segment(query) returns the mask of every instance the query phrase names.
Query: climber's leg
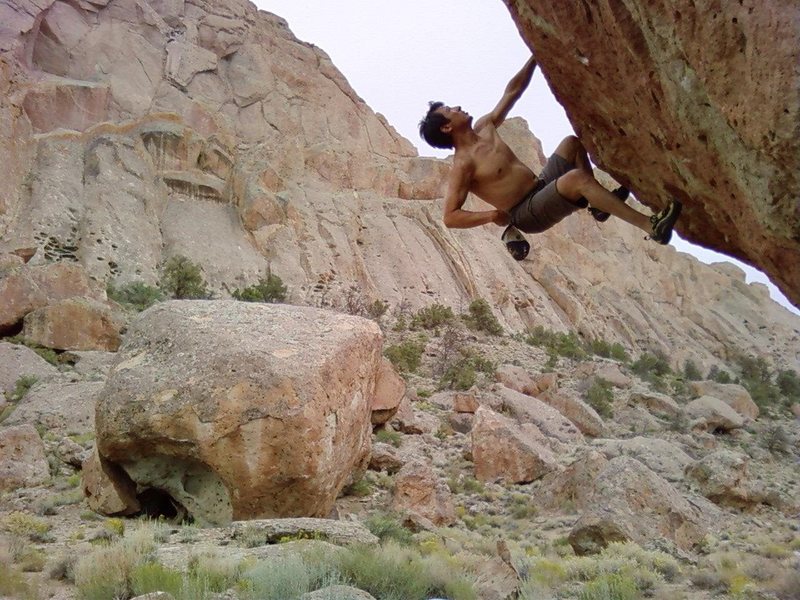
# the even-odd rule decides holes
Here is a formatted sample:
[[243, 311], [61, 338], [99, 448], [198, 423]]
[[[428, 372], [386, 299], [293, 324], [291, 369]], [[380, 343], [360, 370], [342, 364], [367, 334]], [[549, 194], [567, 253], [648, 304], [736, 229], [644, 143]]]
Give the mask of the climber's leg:
[[649, 217], [631, 208], [597, 182], [590, 173], [581, 169], [575, 169], [560, 177], [556, 183], [558, 192], [568, 200], [576, 201], [584, 196], [592, 206], [602, 211], [607, 212], [637, 227], [649, 235], [653, 233]]

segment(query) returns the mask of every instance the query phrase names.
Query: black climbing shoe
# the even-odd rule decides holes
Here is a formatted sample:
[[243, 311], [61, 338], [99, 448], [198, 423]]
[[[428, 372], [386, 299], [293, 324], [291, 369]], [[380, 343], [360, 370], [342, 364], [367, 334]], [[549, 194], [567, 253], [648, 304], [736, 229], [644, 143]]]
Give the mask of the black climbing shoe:
[[530, 250], [530, 245], [520, 231], [510, 224], [504, 231], [501, 237], [508, 251], [516, 261], [521, 261], [526, 258]]
[[[590, 206], [589, 211], [597, 222], [605, 222], [610, 216], [610, 214]], [[621, 186], [610, 192], [617, 198], [624, 203], [627, 199], [630, 192], [626, 187]]]
[[680, 201], [673, 199], [667, 207], [658, 213], [650, 217], [653, 233], [649, 238], [664, 246], [670, 242], [672, 235], [673, 228], [681, 212], [682, 204]]

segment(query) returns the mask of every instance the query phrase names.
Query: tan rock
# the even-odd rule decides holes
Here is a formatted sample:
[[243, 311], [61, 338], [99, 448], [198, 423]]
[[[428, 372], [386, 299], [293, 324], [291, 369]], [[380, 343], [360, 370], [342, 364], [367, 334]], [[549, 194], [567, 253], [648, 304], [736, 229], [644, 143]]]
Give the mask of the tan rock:
[[116, 351], [121, 343], [121, 331], [122, 324], [117, 321], [107, 305], [90, 299], [82, 298], [72, 298], [56, 302], [45, 307], [37, 309], [27, 314], [24, 320], [23, 335], [25, 339], [41, 346], [63, 350], [91, 350]]
[[403, 397], [400, 403], [397, 411], [390, 422], [395, 429], [405, 434], [418, 435], [428, 433], [434, 433], [439, 429], [440, 421], [436, 416], [427, 412], [415, 408], [413, 403], [410, 402], [407, 397]]
[[476, 478], [482, 481], [493, 481], [500, 480], [512, 483], [529, 483], [557, 468], [557, 461], [542, 433], [531, 423], [520, 424], [487, 408], [482, 407], [477, 411], [471, 433], [473, 458]]
[[557, 410], [580, 430], [585, 435], [595, 437], [599, 437], [603, 435], [605, 430], [605, 424], [600, 416], [594, 409], [581, 399], [565, 393], [548, 391], [540, 393], [539, 398], [547, 404]]
[[405, 463], [405, 460], [400, 455], [397, 449], [390, 445], [382, 442], [377, 442], [372, 445], [369, 469], [376, 471], [384, 471], [390, 474], [393, 474], [400, 470]]
[[453, 398], [453, 410], [457, 413], [470, 413], [474, 414], [478, 409], [480, 405], [474, 394], [464, 393], [456, 393]]
[[372, 408], [372, 425], [378, 425], [388, 422], [397, 411], [406, 390], [405, 380], [396, 372], [391, 362], [384, 357], [381, 361], [378, 373], [374, 398]]
[[712, 396], [721, 400], [727, 404], [742, 416], [748, 419], [756, 419], [759, 415], [759, 409], [746, 389], [742, 386], [738, 384], [724, 384], [711, 381], [696, 381], [690, 383], [690, 388], [696, 396]]
[[726, 403], [712, 396], [703, 396], [687, 404], [685, 408], [686, 414], [696, 422], [696, 426], [712, 432], [717, 431], [727, 431], [743, 427], [744, 423], [744, 418]]
[[475, 418], [473, 413], [452, 413], [448, 415], [448, 422], [454, 431], [465, 434], [471, 432]]
[[0, 491], [7, 491], [22, 487], [33, 487], [47, 482], [50, 478], [50, 472], [43, 442], [35, 428], [31, 425], [20, 425], [13, 427], [5, 427], [0, 430]]
[[569, 535], [569, 542], [578, 555], [597, 552], [613, 541], [634, 541], [640, 544], [651, 543], [659, 537], [665, 538], [683, 550], [689, 550], [703, 538], [708, 531], [709, 517], [689, 502], [669, 483], [637, 460], [627, 457], [618, 457], [609, 462], [596, 478], [588, 508], [579, 518]]
[[562, 442], [568, 442], [579, 443], [583, 441], [583, 436], [575, 424], [564, 416], [556, 409], [535, 398], [528, 396], [502, 386], [498, 391], [498, 396], [503, 400], [503, 410], [514, 417], [518, 422], [534, 424], [545, 436], [550, 437]]
[[36, 377], [38, 381], [43, 381], [58, 375], [58, 370], [29, 348], [23, 345], [0, 342], [0, 398], [4, 394], [8, 395], [14, 390], [17, 382], [22, 376], [31, 376]]
[[644, 388], [640, 388], [633, 391], [630, 395], [629, 402], [634, 405], [640, 404], [646, 407], [652, 412], [656, 414], [661, 414], [669, 416], [677, 416], [681, 414], [682, 410], [679, 404], [673, 399], [670, 396]]
[[597, 447], [609, 460], [622, 455], [633, 457], [641, 462], [653, 471], [668, 481], [683, 481], [685, 468], [695, 461], [676, 445], [664, 439], [639, 436], [620, 440], [597, 440]]
[[538, 395], [541, 390], [538, 384], [530, 374], [523, 368], [515, 365], [505, 364], [497, 368], [495, 375], [496, 381], [508, 388], [534, 397]]
[[455, 522], [455, 511], [451, 493], [445, 482], [437, 478], [431, 467], [419, 461], [410, 461], [395, 475], [392, 503], [394, 510], [415, 513], [431, 521], [437, 526], [446, 526]]
[[96, 284], [90, 281], [85, 270], [78, 265], [67, 263], [55, 263], [39, 267], [28, 266], [15, 270], [0, 279], [0, 332], [19, 324], [28, 313], [57, 301], [77, 297], [89, 298], [101, 301], [105, 299], [104, 291], [98, 289]]
[[[155, 487], [168, 495], [201, 522], [224, 523], [236, 519], [270, 516], [327, 516], [343, 486], [368, 464], [371, 439], [370, 413], [381, 356], [381, 333], [374, 321], [305, 307], [226, 301], [172, 301], [159, 304], [144, 312], [129, 330], [96, 409], [97, 446], [102, 457], [122, 467], [141, 491]], [[195, 483], [188, 488], [183, 483], [188, 477]]]
[[603, 454], [592, 449], [582, 452], [569, 466], [562, 470], [550, 472], [540, 479], [540, 485], [535, 492], [535, 497], [538, 505], [551, 510], [564, 510], [568, 503], [572, 504], [575, 508], [582, 511], [588, 508], [593, 491], [595, 479], [608, 463]]
[[234, 538], [240, 538], [254, 530], [260, 533], [269, 544], [279, 543], [283, 537], [294, 537], [305, 533], [315, 537], [320, 537], [336, 545], [377, 545], [380, 540], [368, 530], [366, 526], [357, 521], [338, 520], [323, 518], [285, 518], [281, 519], [262, 519], [232, 522], [231, 528]]
[[703, 495], [718, 504], [740, 508], [750, 508], [757, 504], [765, 502], [767, 494], [763, 487], [750, 480], [748, 473], [749, 457], [741, 453], [725, 450], [718, 450], [689, 465], [686, 469], [686, 475], [692, 482], [696, 484]]
[[58, 435], [87, 434], [94, 431], [95, 404], [100, 393], [104, 387], [104, 381], [73, 382], [57, 380], [43, 382], [34, 386], [18, 404], [14, 411], [3, 423], [9, 425], [32, 424]]
[[118, 515], [129, 515], [137, 513], [141, 508], [137, 497], [135, 484], [122, 469], [100, 457], [95, 448], [95, 450], [82, 466], [82, 488], [90, 508], [96, 512], [109, 516]]

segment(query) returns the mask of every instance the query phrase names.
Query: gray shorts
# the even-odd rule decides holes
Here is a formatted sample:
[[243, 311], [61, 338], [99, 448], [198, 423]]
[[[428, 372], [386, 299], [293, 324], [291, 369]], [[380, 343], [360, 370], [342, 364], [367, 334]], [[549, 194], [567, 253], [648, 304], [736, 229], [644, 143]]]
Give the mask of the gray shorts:
[[559, 194], [556, 188], [556, 179], [576, 167], [559, 155], [553, 154], [548, 160], [540, 175], [536, 186], [521, 199], [509, 212], [511, 219], [511, 224], [526, 233], [539, 233], [552, 227], [568, 215], [581, 209], [580, 204], [573, 203]]

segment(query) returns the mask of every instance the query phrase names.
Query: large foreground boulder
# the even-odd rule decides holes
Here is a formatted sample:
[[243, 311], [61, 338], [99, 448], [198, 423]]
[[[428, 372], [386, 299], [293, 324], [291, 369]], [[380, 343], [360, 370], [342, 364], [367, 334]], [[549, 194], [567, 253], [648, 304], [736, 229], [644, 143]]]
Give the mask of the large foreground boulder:
[[98, 402], [96, 414], [97, 446], [101, 457], [121, 467], [151, 504], [159, 496], [165, 504], [178, 504], [199, 521], [214, 524], [244, 519], [298, 516], [327, 516], [339, 491], [366, 467], [370, 451], [371, 411], [381, 359], [381, 333], [374, 321], [310, 308], [225, 301], [173, 301], [157, 305], [142, 314], [129, 331]]

